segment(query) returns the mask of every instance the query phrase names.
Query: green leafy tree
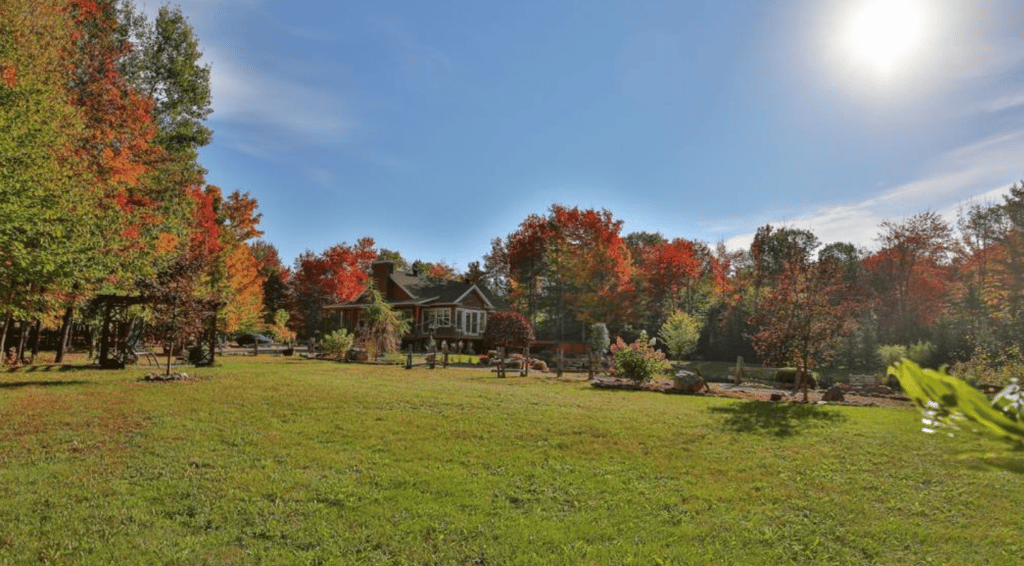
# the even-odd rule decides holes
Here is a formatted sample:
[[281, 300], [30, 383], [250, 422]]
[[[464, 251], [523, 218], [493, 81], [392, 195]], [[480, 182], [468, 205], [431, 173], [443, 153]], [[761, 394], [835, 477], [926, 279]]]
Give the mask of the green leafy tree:
[[673, 359], [683, 359], [695, 350], [700, 338], [701, 326], [695, 319], [685, 312], [677, 310], [670, 314], [660, 331], [660, 337], [667, 345]]
[[603, 323], [592, 323], [590, 327], [587, 339], [590, 361], [589, 378], [593, 379], [599, 361], [608, 349], [610, 345], [610, 338], [607, 326]]
[[120, 61], [121, 72], [142, 92], [155, 101], [153, 114], [159, 129], [155, 142], [174, 154], [184, 153], [193, 158], [198, 148], [208, 145], [212, 139], [212, 131], [203, 123], [211, 111], [210, 66], [199, 64], [202, 54], [193, 29], [180, 8], [165, 4], [160, 9], [154, 22], [150, 24], [145, 16], [137, 11], [132, 0], [124, 0], [119, 7], [125, 33], [135, 48]]

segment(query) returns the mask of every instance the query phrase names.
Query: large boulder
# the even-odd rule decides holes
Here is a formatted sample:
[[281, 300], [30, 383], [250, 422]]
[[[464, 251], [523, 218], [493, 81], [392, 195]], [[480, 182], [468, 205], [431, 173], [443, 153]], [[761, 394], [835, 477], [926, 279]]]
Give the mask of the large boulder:
[[821, 400], [828, 402], [841, 402], [845, 400], [844, 388], [837, 384], [828, 389], [822, 396]]
[[697, 373], [685, 370], [681, 370], [674, 375], [673, 380], [675, 390], [688, 394], [695, 394], [705, 390], [710, 392], [710, 387], [701, 375]]
[[[787, 384], [797, 386], [797, 376], [798, 370], [795, 368], [781, 368], [775, 372], [774, 381], [781, 384]], [[817, 388], [817, 380], [813, 373], [805, 375], [804, 379], [808, 388], [812, 390]]]

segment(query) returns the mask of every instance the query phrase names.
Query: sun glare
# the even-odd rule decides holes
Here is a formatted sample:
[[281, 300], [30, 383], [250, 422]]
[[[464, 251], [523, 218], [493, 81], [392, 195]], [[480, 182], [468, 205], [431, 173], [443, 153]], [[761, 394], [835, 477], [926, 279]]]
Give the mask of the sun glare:
[[884, 74], [889, 74], [917, 45], [923, 30], [921, 9], [913, 0], [870, 0], [854, 16], [849, 34], [849, 46], [856, 55]]

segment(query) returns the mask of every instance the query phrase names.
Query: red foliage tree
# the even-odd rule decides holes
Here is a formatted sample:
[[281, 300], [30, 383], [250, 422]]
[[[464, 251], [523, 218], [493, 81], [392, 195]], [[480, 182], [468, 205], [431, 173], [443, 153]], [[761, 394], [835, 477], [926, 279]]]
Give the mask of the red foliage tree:
[[304, 326], [307, 335], [317, 331], [325, 331], [322, 316], [322, 308], [328, 304], [352, 301], [366, 290], [369, 277], [370, 264], [377, 255], [372, 237], [359, 240], [355, 245], [339, 244], [331, 247], [318, 255], [310, 251], [304, 252], [296, 261], [294, 274], [291, 280], [291, 292], [299, 322]]
[[797, 386], [820, 363], [830, 358], [833, 346], [857, 323], [857, 315], [864, 306], [864, 293], [846, 278], [841, 265], [832, 261], [823, 261], [809, 265], [799, 262], [787, 262], [778, 276], [776, 285], [762, 296], [749, 322], [758, 330], [752, 337], [752, 343], [757, 353], [768, 365], [796, 366], [798, 372]]
[[528, 347], [534, 339], [533, 327], [523, 315], [515, 311], [501, 311], [489, 314], [483, 340], [490, 347]]
[[504, 242], [495, 241], [487, 259], [488, 269], [507, 275], [510, 301], [532, 320], [543, 318], [552, 321], [574, 320], [578, 322], [592, 322], [621, 320], [624, 313], [623, 305], [631, 271], [630, 253], [620, 235], [622, 223], [614, 219], [609, 211], [572, 208], [554, 204], [546, 216], [531, 215], [522, 222], [518, 230], [507, 236]]
[[879, 332], [884, 341], [907, 344], [924, 336], [927, 327], [942, 313], [949, 288], [951, 269], [950, 255], [952, 239], [951, 226], [935, 212], [924, 212], [913, 216], [901, 222], [886, 221], [881, 224], [882, 231], [878, 238], [882, 248], [866, 259], [864, 265], [879, 302]]

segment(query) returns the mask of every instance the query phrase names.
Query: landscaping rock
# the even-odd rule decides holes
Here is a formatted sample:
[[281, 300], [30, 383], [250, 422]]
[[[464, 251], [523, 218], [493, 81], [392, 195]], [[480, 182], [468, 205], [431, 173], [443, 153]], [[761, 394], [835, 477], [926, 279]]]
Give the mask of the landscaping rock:
[[159, 373], [149, 373], [142, 378], [143, 381], [158, 382], [183, 381], [196, 379], [187, 374], [182, 372], [183, 373], [173, 373], [169, 374]]
[[675, 374], [673, 378], [674, 386], [675, 390], [688, 394], [695, 394], [702, 391], [706, 391], [710, 392], [710, 387], [701, 375], [687, 370], [682, 370]]
[[882, 385], [875, 385], [865, 388], [865, 392], [876, 395], [894, 395], [894, 390], [888, 386]]
[[845, 399], [844, 388], [839, 385], [835, 385], [830, 388], [822, 395], [821, 400], [827, 402], [843, 402]]

